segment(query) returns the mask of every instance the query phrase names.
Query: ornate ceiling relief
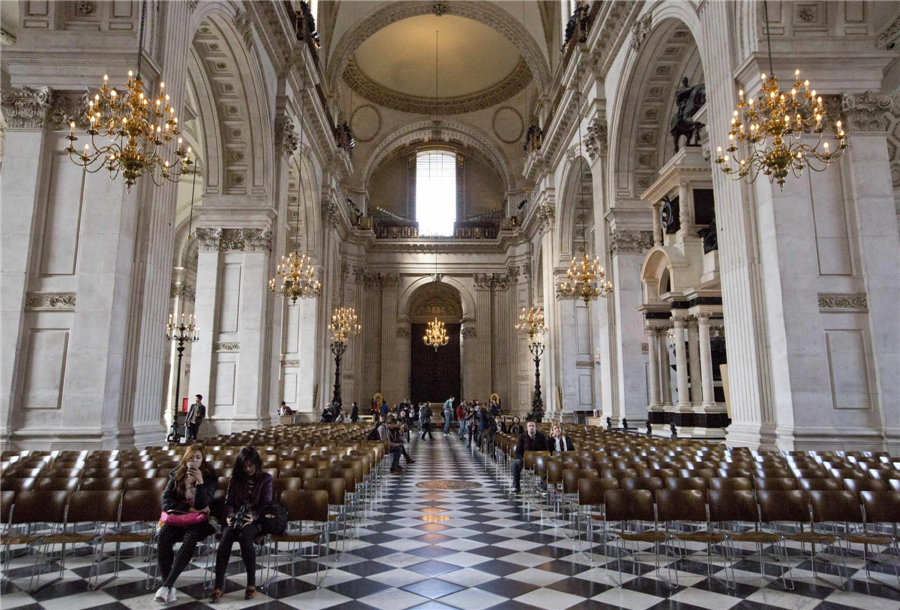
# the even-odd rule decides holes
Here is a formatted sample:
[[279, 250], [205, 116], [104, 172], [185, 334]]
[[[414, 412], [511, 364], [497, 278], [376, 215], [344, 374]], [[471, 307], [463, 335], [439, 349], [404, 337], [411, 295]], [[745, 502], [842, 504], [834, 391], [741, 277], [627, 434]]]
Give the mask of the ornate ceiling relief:
[[410, 113], [447, 115], [462, 114], [488, 108], [504, 101], [517, 94], [531, 82], [533, 76], [526, 63], [521, 59], [510, 74], [497, 84], [489, 88], [467, 95], [452, 97], [441, 97], [436, 105], [434, 97], [416, 96], [390, 89], [374, 81], [359, 69], [352, 58], [343, 74], [344, 80], [355, 92], [368, 100], [388, 108]]

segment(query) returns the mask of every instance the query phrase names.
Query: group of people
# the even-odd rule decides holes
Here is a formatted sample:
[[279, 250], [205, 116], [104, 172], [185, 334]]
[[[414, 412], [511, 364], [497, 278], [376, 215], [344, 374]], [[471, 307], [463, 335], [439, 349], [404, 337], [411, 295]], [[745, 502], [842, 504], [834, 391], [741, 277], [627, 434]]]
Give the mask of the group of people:
[[548, 451], [552, 454], [567, 451], [576, 451], [572, 438], [565, 434], [565, 430], [562, 422], [552, 422], [551, 427], [551, 434], [549, 438], [537, 429], [536, 421], [528, 420], [525, 426], [525, 431], [519, 434], [514, 451], [515, 459], [512, 466], [514, 494], [521, 494], [521, 474], [524, 464], [524, 454], [529, 451]]
[[359, 419], [359, 408], [357, 402], [353, 402], [349, 413], [343, 411], [342, 406], [340, 402], [336, 402], [327, 404], [323, 412], [320, 421], [324, 423], [330, 423], [334, 422], [345, 423], [356, 423]]
[[[216, 520], [210, 513], [210, 506], [217, 488], [217, 474], [206, 458], [206, 453], [202, 444], [195, 443], [188, 448], [177, 467], [170, 472], [169, 480], [162, 497], [162, 508], [167, 519], [158, 532], [158, 564], [162, 585], [155, 594], [155, 599], [163, 604], [177, 601], [175, 587], [178, 578], [190, 562], [198, 543], [217, 531]], [[209, 601], [214, 604], [221, 599], [224, 588], [226, 572], [234, 543], [238, 542], [247, 577], [244, 599], [250, 600], [256, 597], [256, 558], [254, 538], [266, 532], [265, 518], [273, 503], [273, 477], [263, 471], [262, 458], [256, 450], [249, 446], [241, 449], [237, 456], [224, 499], [224, 524], [216, 558], [214, 587]], [[176, 554], [174, 547], [179, 540], [182, 544]]]

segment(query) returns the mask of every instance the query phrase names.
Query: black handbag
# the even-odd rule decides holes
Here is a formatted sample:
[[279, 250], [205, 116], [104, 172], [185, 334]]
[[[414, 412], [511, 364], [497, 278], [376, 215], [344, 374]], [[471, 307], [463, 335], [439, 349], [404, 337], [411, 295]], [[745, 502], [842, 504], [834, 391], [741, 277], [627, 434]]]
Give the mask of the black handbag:
[[259, 511], [259, 524], [263, 534], [281, 534], [286, 531], [288, 522], [288, 517], [286, 509], [280, 504], [273, 502], [262, 507]]

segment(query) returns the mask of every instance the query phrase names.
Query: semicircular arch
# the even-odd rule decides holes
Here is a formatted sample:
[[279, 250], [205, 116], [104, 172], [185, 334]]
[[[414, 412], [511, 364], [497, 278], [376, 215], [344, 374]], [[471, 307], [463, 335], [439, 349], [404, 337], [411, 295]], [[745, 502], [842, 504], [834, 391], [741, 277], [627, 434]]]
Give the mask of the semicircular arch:
[[[451, 276], [444, 276], [441, 281], [448, 289], [452, 289], [458, 296], [461, 309], [461, 318], [465, 320], [472, 320], [476, 314], [474, 297], [471, 292], [461, 281]], [[408, 285], [401, 295], [398, 304], [398, 310], [401, 316], [410, 316], [410, 307], [417, 292], [430, 284], [435, 283], [428, 275], [418, 278]]]

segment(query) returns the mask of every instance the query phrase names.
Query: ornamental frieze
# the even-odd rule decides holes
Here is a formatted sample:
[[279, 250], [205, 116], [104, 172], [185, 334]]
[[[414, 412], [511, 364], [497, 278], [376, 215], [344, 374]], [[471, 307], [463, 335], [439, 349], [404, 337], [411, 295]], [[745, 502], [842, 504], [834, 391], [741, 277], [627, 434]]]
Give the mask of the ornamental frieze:
[[653, 241], [653, 231], [620, 230], [610, 232], [610, 250], [611, 254], [624, 253], [629, 253], [640, 254], [652, 247]]
[[27, 293], [25, 300], [25, 309], [32, 311], [74, 311], [76, 304], [76, 293], [65, 292], [67, 293]]
[[235, 251], [271, 253], [272, 245], [272, 233], [271, 229], [255, 228], [220, 228], [200, 227], [195, 230], [194, 236], [198, 241], [198, 250], [205, 252], [216, 252]]
[[821, 313], [865, 313], [868, 311], [867, 306], [867, 298], [866, 294], [818, 294], [818, 305]]
[[43, 129], [48, 111], [51, 105], [52, 91], [49, 87], [33, 88], [27, 86], [20, 89], [5, 89], [0, 96], [0, 104], [3, 110], [4, 117], [9, 128], [34, 129]]

